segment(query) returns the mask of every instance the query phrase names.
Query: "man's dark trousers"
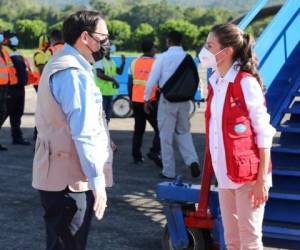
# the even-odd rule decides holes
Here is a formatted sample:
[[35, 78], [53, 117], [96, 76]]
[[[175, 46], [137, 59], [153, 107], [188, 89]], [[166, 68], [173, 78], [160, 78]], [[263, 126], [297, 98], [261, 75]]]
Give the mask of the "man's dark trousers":
[[135, 121], [133, 137], [132, 146], [132, 154], [133, 158], [137, 160], [142, 158], [142, 154], [141, 150], [144, 132], [145, 132], [146, 125], [146, 121], [148, 121], [154, 130], [154, 137], [153, 139], [152, 146], [149, 151], [158, 154], [160, 154], [160, 144], [159, 133], [157, 123], [157, 102], [153, 102], [151, 103], [152, 109], [150, 113], [148, 115], [144, 110], [144, 103], [134, 102], [132, 104], [133, 113]]
[[18, 85], [20, 84], [17, 85], [9, 86], [7, 102], [7, 115], [9, 116], [10, 120], [11, 129], [11, 133], [13, 141], [23, 140], [23, 137], [21, 129], [21, 119], [23, 115], [24, 111], [25, 97], [25, 89], [24, 85]]
[[46, 226], [47, 238], [47, 250], [84, 250], [86, 246], [88, 233], [90, 228], [91, 221], [93, 214], [94, 197], [92, 191], [82, 192], [71, 192], [67, 187], [65, 190], [57, 192], [39, 191], [42, 205], [45, 211], [44, 218]]
[[0, 85], [0, 128], [1, 128], [7, 117], [7, 101], [8, 89], [8, 85]]

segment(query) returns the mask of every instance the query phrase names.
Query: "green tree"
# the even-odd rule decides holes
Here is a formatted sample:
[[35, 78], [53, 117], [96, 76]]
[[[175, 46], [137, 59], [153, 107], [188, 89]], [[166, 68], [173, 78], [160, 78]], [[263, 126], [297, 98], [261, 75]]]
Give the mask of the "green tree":
[[58, 22], [54, 24], [49, 27], [48, 28], [48, 32], [50, 32], [54, 30], [62, 30], [63, 26], [63, 22], [61, 21], [59, 22]]
[[196, 47], [198, 34], [198, 30], [197, 26], [194, 25], [187, 21], [183, 20], [169, 20], [159, 26], [159, 30], [160, 46], [162, 48], [164, 48], [166, 36], [171, 30], [175, 30], [182, 33], [183, 35], [183, 47], [186, 49], [193, 49]]
[[47, 24], [44, 22], [40, 20], [31, 20], [25, 19], [23, 20], [18, 20], [15, 25], [15, 30], [19, 35], [20, 41], [20, 45], [21, 47], [32, 48], [37, 47], [38, 43], [38, 39], [40, 35], [46, 33], [47, 29]]
[[13, 24], [9, 22], [3, 21], [5, 20], [0, 19], [0, 31], [11, 30], [13, 30]]
[[131, 36], [131, 27], [125, 22], [117, 20], [111, 20], [107, 22], [110, 38], [113, 41], [111, 42], [117, 46], [117, 48], [124, 49], [126, 45], [129, 45], [129, 41]]
[[210, 31], [212, 27], [211, 25], [204, 25], [206, 26], [201, 26], [199, 29], [198, 37], [196, 45], [197, 45], [198, 49], [200, 49], [206, 42], [206, 41], [208, 34]]
[[164, 2], [158, 3], [141, 5], [139, 4], [134, 6], [128, 11], [118, 16], [117, 18], [126, 22], [133, 28], [131, 29], [136, 29], [139, 24], [143, 23], [147, 23], [154, 27], [158, 27], [162, 23], [166, 22], [169, 19], [183, 19], [183, 13], [180, 7], [168, 4]]
[[220, 8], [209, 8], [203, 15], [193, 19], [193, 23], [196, 25], [200, 26], [205, 25], [213, 25], [223, 23], [225, 23], [233, 19], [234, 16], [236, 16], [236, 13], [226, 9]]
[[145, 23], [143, 23], [139, 25], [134, 32], [133, 37], [135, 44], [136, 48], [139, 49], [140, 47], [140, 45], [143, 39], [148, 38], [153, 40], [154, 42], [155, 40], [155, 31], [153, 27], [149, 24]]
[[90, 0], [90, 4], [94, 10], [98, 11], [108, 19], [114, 19], [122, 10], [123, 5], [119, 5], [115, 4], [113, 5], [107, 1], [101, 0]]

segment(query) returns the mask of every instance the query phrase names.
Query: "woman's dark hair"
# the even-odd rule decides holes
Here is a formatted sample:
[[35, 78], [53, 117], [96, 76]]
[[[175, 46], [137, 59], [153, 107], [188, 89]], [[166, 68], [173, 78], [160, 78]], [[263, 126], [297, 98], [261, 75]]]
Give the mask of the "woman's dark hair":
[[98, 23], [102, 18], [101, 14], [97, 12], [85, 10], [83, 10], [72, 14], [64, 21], [63, 25], [63, 29], [62, 33], [64, 41], [70, 45], [74, 45], [80, 36], [83, 31], [86, 31], [91, 34], [96, 31], [96, 27]]
[[247, 72], [251, 74], [256, 78], [262, 88], [263, 84], [257, 68], [258, 64], [257, 58], [253, 50], [255, 42], [253, 38], [248, 34], [244, 32], [237, 26], [228, 22], [227, 24], [222, 24], [214, 26], [211, 31], [217, 38], [222, 47], [223, 48], [232, 47], [234, 51], [233, 57], [233, 61], [238, 61], [239, 63], [240, 70]]

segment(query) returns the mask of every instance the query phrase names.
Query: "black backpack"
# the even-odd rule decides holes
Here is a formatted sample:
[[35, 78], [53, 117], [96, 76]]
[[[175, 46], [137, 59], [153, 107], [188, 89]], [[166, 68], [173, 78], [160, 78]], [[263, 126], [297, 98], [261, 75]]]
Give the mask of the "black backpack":
[[188, 54], [187, 54], [172, 76], [168, 79], [164, 86], [159, 91], [164, 94], [164, 96], [168, 101], [173, 102], [182, 102], [190, 100], [193, 100], [199, 83], [199, 78], [197, 68], [194, 62], [192, 57]]

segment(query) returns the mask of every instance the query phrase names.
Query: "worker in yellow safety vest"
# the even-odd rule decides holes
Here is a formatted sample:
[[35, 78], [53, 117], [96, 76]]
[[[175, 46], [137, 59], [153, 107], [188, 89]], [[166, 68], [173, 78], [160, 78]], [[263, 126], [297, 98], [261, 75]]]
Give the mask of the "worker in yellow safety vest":
[[[17, 80], [16, 71], [13, 65], [13, 63], [8, 52], [2, 45], [4, 41], [4, 36], [2, 32], [0, 32], [0, 130], [7, 117], [7, 107], [8, 89], [9, 85], [13, 85], [17, 84]], [[5, 151], [8, 149], [7, 148], [3, 146], [0, 143], [0, 151]]]
[[44, 66], [48, 62], [48, 58], [46, 54], [46, 50], [48, 49], [49, 45], [49, 43], [48, 36], [44, 34], [39, 37], [39, 45], [38, 50], [34, 53], [33, 58], [34, 65], [35, 67], [33, 71], [35, 73], [32, 73], [36, 76], [36, 80], [33, 76], [32, 80], [29, 81], [29, 84], [32, 84], [36, 91], [38, 91], [38, 86], [41, 74], [42, 74]]
[[144, 93], [147, 81], [152, 68], [152, 66], [155, 60], [155, 50], [153, 40], [146, 39], [142, 42], [142, 46], [143, 55], [132, 62], [129, 72], [128, 86], [130, 99], [131, 99], [134, 119], [135, 120], [133, 137], [132, 142], [132, 154], [135, 165], [136, 164], [142, 163], [144, 160], [141, 149], [142, 145], [143, 136], [145, 131], [146, 125], [147, 120], [153, 128], [155, 133], [153, 139], [152, 146], [147, 154], [148, 158], [154, 161], [158, 166], [162, 167], [162, 164], [160, 154], [160, 144], [159, 133], [157, 125], [157, 87], [154, 88], [151, 95], [151, 110], [146, 112], [144, 109]]
[[116, 79], [117, 74], [122, 74], [125, 64], [125, 57], [123, 54], [121, 57], [121, 64], [119, 68], [111, 57], [111, 55], [110, 46], [108, 46], [107, 50], [103, 52], [100, 51], [100, 57], [102, 52], [104, 56], [101, 60], [95, 60], [96, 76], [96, 84], [99, 88], [101, 92], [103, 100], [103, 109], [105, 113], [106, 117], [107, 123], [109, 123], [112, 113], [112, 108], [113, 96], [118, 95], [118, 91], [119, 85], [118, 81]]

